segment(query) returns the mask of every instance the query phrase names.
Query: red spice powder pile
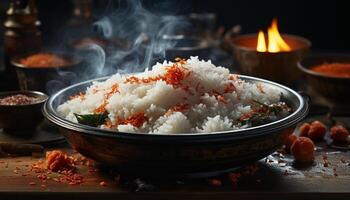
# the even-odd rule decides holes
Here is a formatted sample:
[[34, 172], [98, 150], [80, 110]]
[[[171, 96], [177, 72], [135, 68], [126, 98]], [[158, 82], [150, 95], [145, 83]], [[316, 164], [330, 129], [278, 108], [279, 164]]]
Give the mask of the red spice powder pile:
[[140, 78], [133, 76], [130, 77], [126, 79], [124, 83], [132, 83], [130, 84], [138, 83], [136, 84], [143, 83], [148, 83], [155, 82], [161, 80], [165, 81], [167, 84], [171, 85], [176, 88], [176, 87], [180, 87], [182, 82], [189, 73], [186, 68], [181, 65], [186, 63], [182, 62], [178, 62], [173, 64], [173, 65], [166, 68], [166, 73], [163, 75], [158, 76], [154, 77]]
[[165, 114], [167, 116], [169, 116], [175, 112], [183, 112], [189, 109], [189, 104], [183, 103], [176, 105], [168, 110]]
[[312, 67], [311, 70], [322, 74], [338, 77], [350, 78], [350, 63], [325, 63], [320, 65]]
[[[35, 172], [36, 176], [43, 184], [41, 184], [42, 187], [46, 187], [45, 181], [50, 180], [61, 183], [66, 183], [70, 185], [78, 185], [84, 183], [84, 177], [77, 172], [76, 166], [81, 165], [88, 166], [86, 167], [91, 167], [91, 161], [83, 157], [74, 157], [67, 154], [58, 150], [55, 150], [47, 152], [45, 161], [40, 161], [32, 165], [28, 172]], [[22, 176], [26, 176], [31, 175], [28, 173], [26, 174], [22, 174]], [[36, 183], [28, 183], [31, 185], [36, 185]]]
[[93, 111], [96, 113], [104, 113], [106, 111], [106, 107], [108, 103], [108, 101], [112, 95], [118, 92], [119, 92], [119, 86], [116, 82], [115, 84], [113, 84], [109, 90], [109, 91], [105, 96], [102, 104]]
[[28, 67], [38, 68], [41, 67], [57, 67], [66, 66], [72, 63], [70, 61], [55, 54], [51, 53], [39, 53], [37, 54], [32, 55], [20, 60], [20, 63], [25, 66]]
[[140, 112], [138, 113], [137, 113], [131, 116], [126, 119], [124, 119], [118, 118], [118, 123], [119, 125], [123, 125], [130, 124], [136, 127], [138, 127], [143, 126], [141, 125], [149, 119], [146, 117], [144, 112]]

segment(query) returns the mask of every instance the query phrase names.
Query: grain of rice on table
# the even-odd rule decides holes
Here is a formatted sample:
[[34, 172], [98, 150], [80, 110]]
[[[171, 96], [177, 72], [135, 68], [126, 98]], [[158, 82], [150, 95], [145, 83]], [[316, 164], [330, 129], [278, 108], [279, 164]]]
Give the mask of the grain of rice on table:
[[[267, 105], [279, 103], [281, 99], [281, 90], [261, 84], [250, 83], [239, 79], [236, 75], [230, 74], [229, 70], [223, 67], [216, 66], [209, 61], [199, 60], [197, 56], [186, 60], [179, 60], [175, 63], [171, 62], [158, 63], [145, 72], [132, 75], [124, 74], [115, 74], [106, 81], [95, 82], [83, 93], [77, 94], [58, 107], [59, 114], [69, 121], [78, 122], [74, 113], [81, 114], [95, 114], [108, 112], [108, 117], [105, 123], [98, 127], [105, 129], [111, 129], [122, 132], [136, 132], [162, 134], [167, 133], [205, 133], [246, 128], [252, 125], [240, 123], [242, 116], [250, 115], [253, 111], [252, 102], [257, 101]], [[286, 116], [288, 112], [281, 112], [279, 116], [271, 114], [269, 118], [273, 120]]]

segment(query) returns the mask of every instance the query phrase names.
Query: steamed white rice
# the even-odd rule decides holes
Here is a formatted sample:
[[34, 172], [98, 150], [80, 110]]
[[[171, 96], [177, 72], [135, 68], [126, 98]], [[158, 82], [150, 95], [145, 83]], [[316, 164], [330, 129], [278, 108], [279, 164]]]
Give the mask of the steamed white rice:
[[[231, 74], [228, 69], [215, 66], [209, 61], [200, 60], [196, 57], [192, 57], [186, 61], [175, 63], [170, 62], [158, 63], [149, 71], [133, 75], [138, 80], [150, 80], [150, 76], [152, 81], [131, 82], [125, 81], [130, 79], [131, 75], [116, 74], [107, 80], [102, 82], [95, 82], [87, 89], [85, 93], [79, 97], [71, 99], [59, 106], [57, 110], [61, 116], [70, 121], [77, 122], [74, 113], [81, 114], [93, 114], [104, 104], [104, 108], [108, 113], [107, 123], [100, 126], [100, 128], [111, 129], [122, 132], [137, 132], [163, 134], [164, 133], [182, 133], [203, 132], [207, 133], [237, 129], [248, 127], [238, 122], [238, 120], [241, 116], [252, 111], [251, 104], [253, 99], [268, 105], [279, 102], [281, 97], [281, 91], [275, 88], [271, 88], [265, 85], [255, 84], [246, 82]], [[168, 70], [172, 65], [185, 71], [186, 75], [181, 79], [179, 84], [174, 85], [165, 80], [164, 78], [156, 79], [156, 77], [163, 77], [167, 75]], [[138, 125], [132, 122], [128, 123], [135, 116], [140, 116], [141, 112], [144, 120]], [[186, 108], [175, 110], [179, 105]], [[117, 86], [117, 90], [113, 90], [113, 86]], [[231, 90], [226, 90], [230, 85]]]

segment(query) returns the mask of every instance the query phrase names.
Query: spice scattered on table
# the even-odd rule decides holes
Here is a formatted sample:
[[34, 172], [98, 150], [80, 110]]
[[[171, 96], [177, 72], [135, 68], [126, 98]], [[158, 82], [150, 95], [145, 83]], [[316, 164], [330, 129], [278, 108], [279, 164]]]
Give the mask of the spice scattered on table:
[[[61, 151], [57, 150], [53, 150], [46, 153], [46, 158], [44, 161], [42, 160], [32, 165], [29, 171], [37, 174], [37, 178], [42, 182], [46, 182], [46, 180], [51, 180], [60, 183], [66, 183], [70, 185], [79, 185], [84, 183], [84, 177], [78, 173], [77, 166], [82, 165], [89, 167], [91, 167], [91, 161], [83, 157], [77, 157], [71, 156]], [[45, 186], [46, 188], [46, 183]]]

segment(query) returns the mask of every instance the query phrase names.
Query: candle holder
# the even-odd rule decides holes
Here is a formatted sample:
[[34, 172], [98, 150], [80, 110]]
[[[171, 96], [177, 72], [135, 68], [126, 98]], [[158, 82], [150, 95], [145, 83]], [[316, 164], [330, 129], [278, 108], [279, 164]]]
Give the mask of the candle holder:
[[273, 52], [259, 52], [256, 50], [257, 42], [257, 34], [247, 34], [229, 38], [229, 43], [233, 51], [232, 52], [236, 62], [239, 66], [241, 73], [262, 78], [271, 80], [282, 84], [291, 85], [301, 77], [301, 73], [297, 66], [297, 62], [299, 61], [307, 55], [311, 46], [311, 42], [305, 38], [293, 35], [284, 34], [283, 37], [286, 42], [290, 45], [291, 49], [290, 51]]

